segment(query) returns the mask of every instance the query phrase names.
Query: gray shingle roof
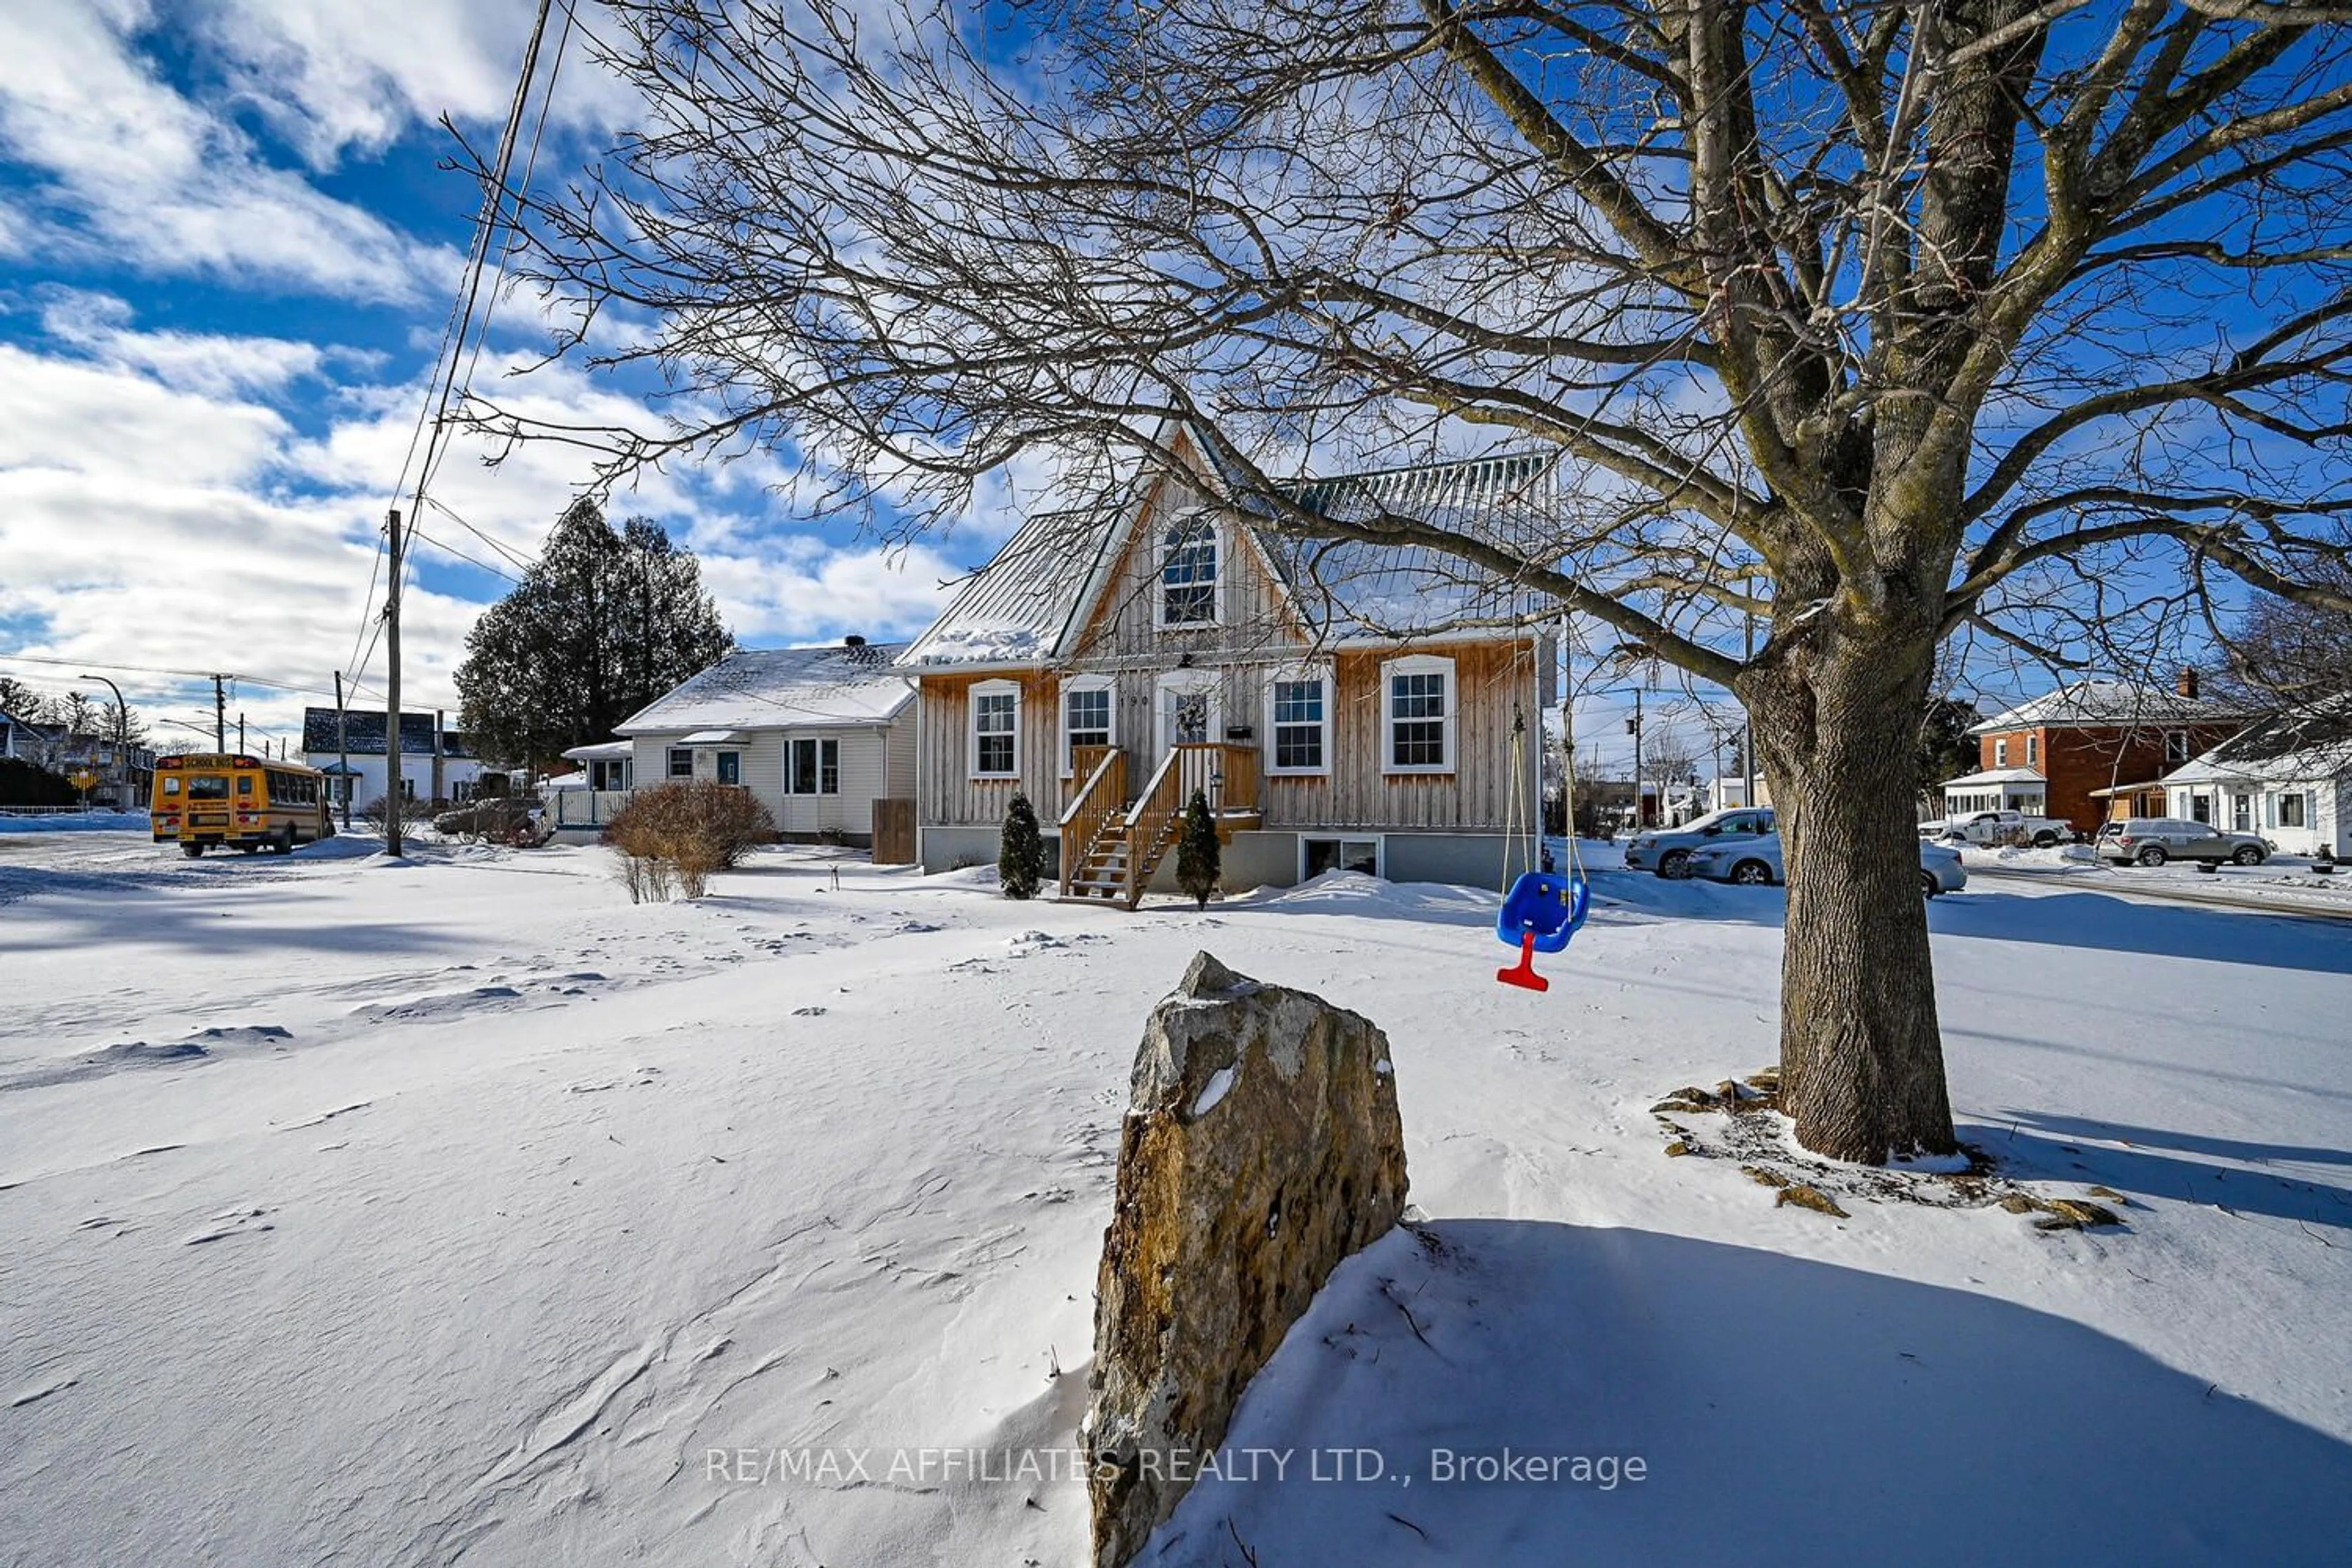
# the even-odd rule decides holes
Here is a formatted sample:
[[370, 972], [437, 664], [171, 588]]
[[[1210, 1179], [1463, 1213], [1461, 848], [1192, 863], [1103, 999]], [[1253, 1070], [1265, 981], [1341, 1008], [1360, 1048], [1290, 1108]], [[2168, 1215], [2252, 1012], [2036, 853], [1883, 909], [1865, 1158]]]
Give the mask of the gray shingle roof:
[[1970, 735], [2035, 726], [2129, 726], [2242, 721], [2253, 711], [2247, 704], [2225, 698], [2183, 698], [2172, 689], [2147, 684], [2111, 679], [2086, 679], [2068, 684], [2020, 704], [1970, 727]]
[[739, 651], [697, 675], [614, 727], [621, 735], [695, 731], [869, 725], [888, 722], [913, 699], [913, 688], [893, 665], [906, 644], [830, 645], [809, 647]]
[[[383, 755], [386, 751], [384, 710], [345, 710], [344, 714], [345, 749], [352, 755]], [[331, 707], [305, 707], [302, 748], [309, 754], [338, 752], [337, 710]], [[403, 712], [400, 733], [404, 755], [428, 755], [433, 749], [434, 715], [428, 712]], [[455, 731], [444, 731], [444, 756], [453, 758], [472, 758], [475, 754], [464, 734]]]
[[2352, 695], [2326, 700], [2269, 715], [2234, 734], [2165, 778], [2167, 782], [2189, 783], [2235, 778], [2267, 780], [2281, 783], [2352, 775]]

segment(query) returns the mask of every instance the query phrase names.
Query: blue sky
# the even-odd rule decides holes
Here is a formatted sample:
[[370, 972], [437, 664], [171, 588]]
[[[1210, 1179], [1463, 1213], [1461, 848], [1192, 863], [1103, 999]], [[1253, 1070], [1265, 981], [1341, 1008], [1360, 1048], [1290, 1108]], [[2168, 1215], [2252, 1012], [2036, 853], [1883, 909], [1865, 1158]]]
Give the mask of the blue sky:
[[[406, 0], [396, 9], [341, 0], [71, 0], [0, 4], [0, 654], [41, 655], [68, 666], [0, 661], [0, 670], [61, 692], [86, 668], [114, 675], [137, 706], [159, 717], [202, 720], [210, 687], [121, 666], [239, 673], [236, 704], [260, 731], [283, 733], [331, 672], [359, 673], [378, 537], [470, 237], [477, 187], [436, 164], [454, 153], [439, 115], [488, 148], [505, 112], [534, 9], [528, 0]], [[752, 646], [918, 630], [940, 600], [940, 584], [983, 552], [993, 527], [888, 557], [844, 525], [798, 519], [764, 488], [780, 470], [747, 465], [649, 478], [611, 502], [614, 516], [646, 512], [697, 548], [730, 625]], [[495, 470], [462, 445], [446, 460], [435, 491], [459, 518], [428, 515], [408, 605], [407, 706], [456, 705], [450, 676], [473, 616], [509, 584], [450, 552], [511, 572], [587, 478], [585, 458], [533, 447]], [[603, 145], [629, 106], [573, 45], [567, 56], [540, 158], [544, 172]], [[520, 394], [545, 413], [646, 422], [645, 408], [623, 390], [561, 370], [535, 374]], [[529, 356], [542, 330], [531, 300], [500, 304], [481, 379]], [[381, 689], [381, 647], [363, 670], [363, 696]]]

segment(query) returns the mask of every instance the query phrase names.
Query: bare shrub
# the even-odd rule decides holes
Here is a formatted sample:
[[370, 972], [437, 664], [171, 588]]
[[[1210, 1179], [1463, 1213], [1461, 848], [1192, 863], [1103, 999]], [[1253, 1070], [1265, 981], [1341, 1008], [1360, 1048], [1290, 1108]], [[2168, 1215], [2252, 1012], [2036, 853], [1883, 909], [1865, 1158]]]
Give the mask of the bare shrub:
[[[604, 837], [624, 855], [624, 878], [630, 882], [633, 899], [639, 898], [639, 881], [645, 881], [647, 896], [667, 898], [667, 885], [672, 878], [684, 898], [696, 899], [706, 893], [710, 874], [737, 865], [753, 847], [774, 840], [774, 824], [765, 807], [744, 788], [705, 780], [672, 782], [641, 791], [614, 817]], [[663, 890], [653, 894], [650, 868], [632, 868], [628, 862], [658, 862]]]
[[668, 901], [674, 894], [676, 881], [668, 862], [655, 857], [624, 854], [620, 858], [621, 878], [634, 904], [653, 901]]

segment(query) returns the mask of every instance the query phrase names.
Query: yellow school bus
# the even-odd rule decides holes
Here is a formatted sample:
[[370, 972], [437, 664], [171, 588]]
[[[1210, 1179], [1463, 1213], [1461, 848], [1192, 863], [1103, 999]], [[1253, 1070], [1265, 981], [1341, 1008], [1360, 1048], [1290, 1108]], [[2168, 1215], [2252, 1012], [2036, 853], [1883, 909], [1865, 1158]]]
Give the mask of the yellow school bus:
[[245, 755], [190, 754], [158, 757], [150, 807], [154, 842], [178, 844], [184, 856], [195, 858], [212, 846], [233, 846], [248, 854], [268, 847], [280, 853], [334, 834], [325, 774], [308, 766]]

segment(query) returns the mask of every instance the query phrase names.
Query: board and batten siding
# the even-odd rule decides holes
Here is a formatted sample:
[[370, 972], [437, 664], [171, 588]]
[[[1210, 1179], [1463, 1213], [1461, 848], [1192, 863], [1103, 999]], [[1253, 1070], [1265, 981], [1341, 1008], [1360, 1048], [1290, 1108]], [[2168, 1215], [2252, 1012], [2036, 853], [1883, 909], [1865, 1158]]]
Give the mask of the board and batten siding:
[[[1328, 775], [1263, 775], [1261, 800], [1267, 829], [1499, 831], [1513, 825], [1513, 790], [1521, 827], [1538, 809], [1540, 755], [1543, 641], [1430, 644], [1405, 648], [1339, 652], [1324, 660], [1335, 678]], [[992, 826], [1000, 822], [1016, 785], [1026, 790], [1048, 831], [1080, 781], [1062, 773], [1059, 708], [1062, 674], [1033, 671], [1013, 675], [924, 675], [919, 707], [923, 752], [919, 818], [926, 826]], [[1454, 660], [1455, 702], [1454, 771], [1440, 774], [1392, 774], [1382, 772], [1382, 666], [1407, 654], [1441, 656]], [[971, 777], [970, 690], [985, 679], [1013, 679], [1021, 687], [1019, 780], [977, 780]], [[1141, 790], [1157, 759], [1155, 687], [1162, 668], [1097, 668], [1067, 673], [1107, 675], [1115, 682], [1116, 742], [1129, 755], [1130, 796]], [[1270, 681], [1292, 661], [1269, 658], [1213, 669], [1223, 695], [1224, 725], [1248, 725], [1262, 756], [1270, 743], [1265, 703]], [[1527, 724], [1514, 776], [1512, 731], [1516, 715]]]
[[[1014, 792], [1026, 792], [1045, 830], [1052, 831], [1063, 807], [1064, 791], [1059, 775], [1057, 708], [1058, 678], [1049, 672], [1029, 671], [1010, 674], [923, 674], [918, 701], [921, 752], [919, 822], [925, 826], [992, 826], [1001, 824]], [[1018, 778], [972, 778], [969, 695], [975, 684], [994, 679], [1013, 680], [1020, 689], [1017, 736]]]
[[[1430, 644], [1398, 649], [1339, 652], [1330, 661], [1335, 692], [1330, 740], [1330, 772], [1325, 775], [1265, 775], [1261, 787], [1267, 829], [1498, 830], [1512, 825], [1512, 793], [1518, 792], [1518, 826], [1538, 811], [1541, 739], [1538, 658], [1532, 641], [1520, 643]], [[1455, 701], [1454, 771], [1445, 774], [1383, 773], [1382, 665], [1407, 654], [1441, 656], [1454, 660]], [[1526, 717], [1517, 778], [1512, 769], [1514, 712]], [[1263, 714], [1256, 721], [1262, 742], [1265, 742]]]
[[1100, 601], [1071, 646], [1069, 665], [1076, 671], [1150, 666], [1172, 669], [1182, 656], [1191, 653], [1196, 665], [1214, 665], [1240, 657], [1288, 657], [1306, 647], [1307, 640], [1285, 605], [1258, 548], [1226, 513], [1218, 516], [1219, 622], [1213, 626], [1165, 628], [1157, 624], [1162, 537], [1178, 515], [1203, 504], [1192, 493], [1165, 478], [1156, 484]]

